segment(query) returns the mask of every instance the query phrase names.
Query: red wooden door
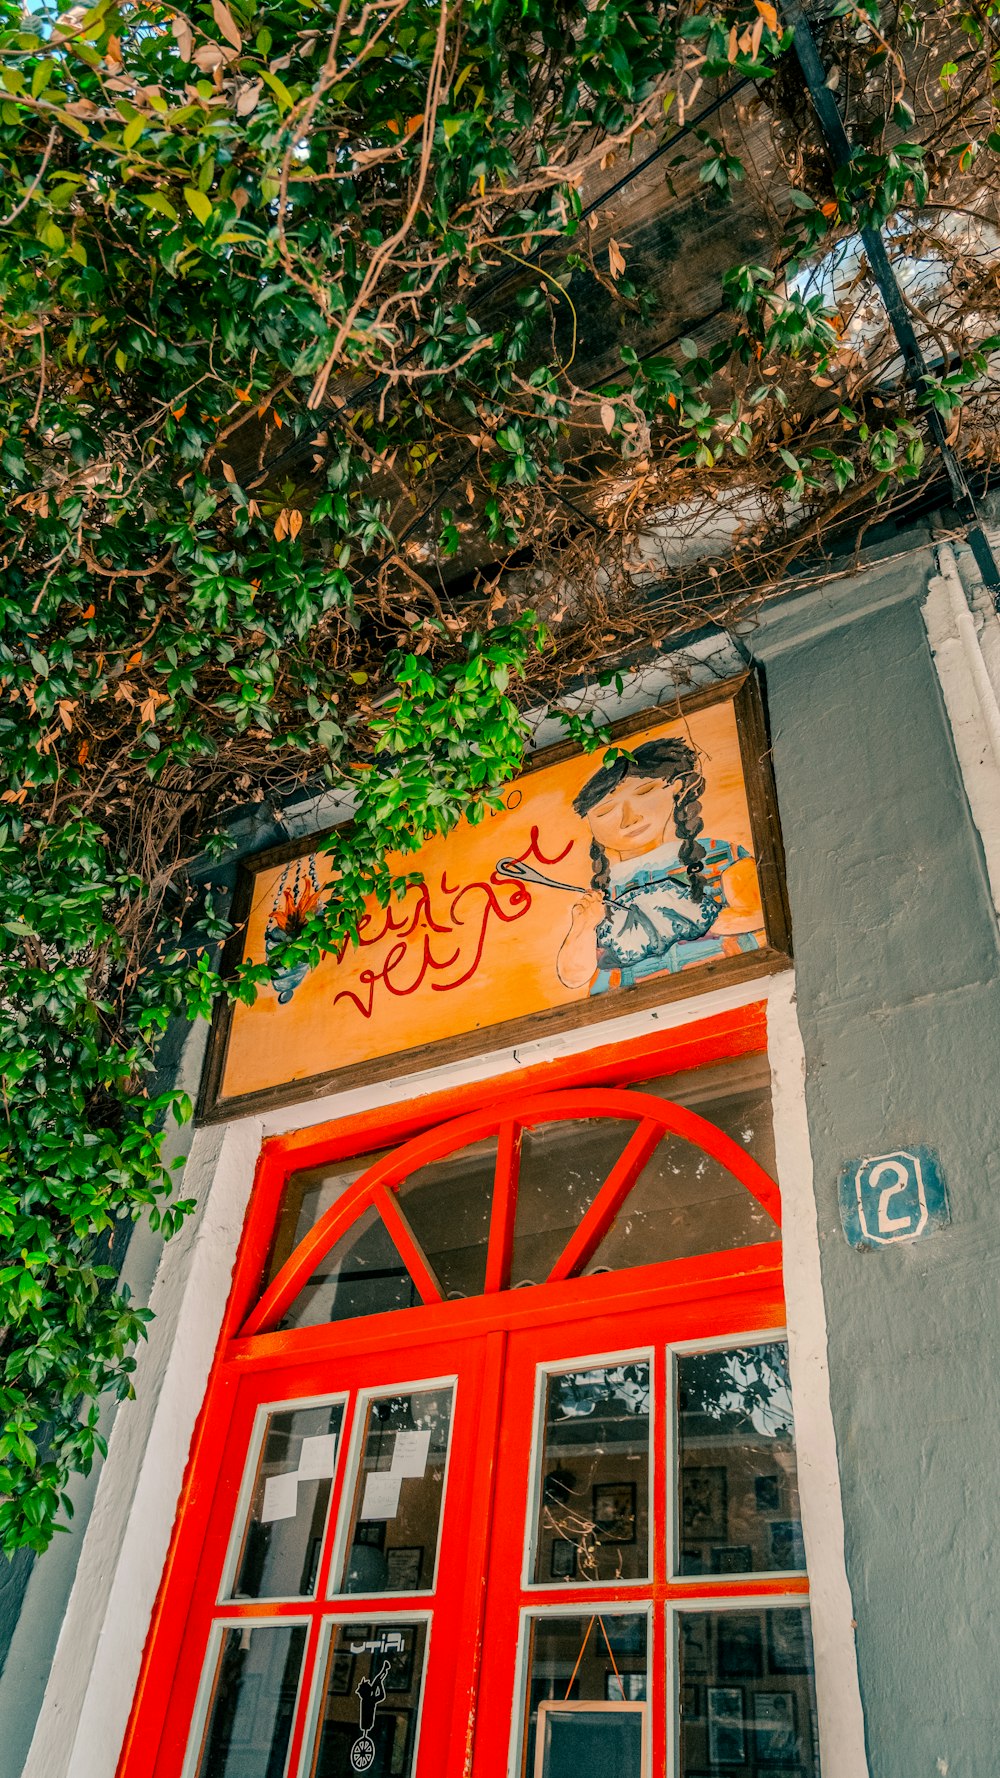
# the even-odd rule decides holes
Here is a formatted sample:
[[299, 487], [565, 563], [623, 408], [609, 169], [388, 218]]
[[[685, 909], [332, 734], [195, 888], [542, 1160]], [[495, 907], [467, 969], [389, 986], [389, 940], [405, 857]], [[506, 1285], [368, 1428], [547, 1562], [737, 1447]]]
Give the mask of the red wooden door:
[[[791, 1454], [787, 1487], [768, 1457], [754, 1532], [705, 1505], [702, 1543], [679, 1552], [676, 1370], [685, 1341], [727, 1352], [764, 1341], [783, 1319], [776, 1187], [752, 1156], [714, 1125], [662, 1097], [607, 1090], [509, 1100], [426, 1133], [357, 1170], [249, 1303], [239, 1287], [208, 1397], [122, 1764], [122, 1778], [481, 1778], [533, 1778], [537, 1745], [579, 1709], [582, 1733], [642, 1734], [622, 1768], [633, 1778], [705, 1768], [709, 1741], [717, 1750], [758, 1732], [725, 1719], [735, 1709], [722, 1609], [807, 1592], [792, 1501], [794, 1453], [789, 1400], [782, 1449]], [[705, 1721], [684, 1752], [675, 1613], [702, 1601], [721, 1613], [698, 1658], [719, 1664]], [[717, 1427], [688, 1416], [701, 1495], [718, 1490], [733, 1438], [767, 1441], [732, 1400]], [[780, 1711], [812, 1710], [757, 1660], [772, 1753], [782, 1747]], [[475, 1159], [462, 1203], [454, 1196], [457, 1174], [428, 1173], [467, 1151]], [[789, 1624], [776, 1673], [807, 1673]], [[742, 1391], [740, 1362], [712, 1385], [719, 1400]], [[454, 1236], [426, 1211], [449, 1190]], [[662, 1142], [675, 1136], [693, 1151], [695, 1172]], [[267, 1243], [251, 1235], [246, 1265], [264, 1265]], [[479, 1285], [467, 1296], [452, 1287], [478, 1267]], [[303, 1171], [308, 1191], [327, 1192], [325, 1179]]]
[[606, 1311], [559, 1327], [539, 1327], [510, 1335], [502, 1400], [503, 1458], [497, 1473], [489, 1549], [484, 1645], [490, 1653], [482, 1668], [475, 1728], [473, 1778], [501, 1778], [534, 1772], [535, 1699], [560, 1697], [557, 1668], [568, 1668], [567, 1690], [582, 1703], [607, 1701], [619, 1678], [624, 1699], [631, 1681], [644, 1710], [645, 1771], [668, 1772], [667, 1741], [677, 1738], [669, 1687], [668, 1604], [793, 1592], [798, 1584], [757, 1576], [736, 1583], [675, 1576], [674, 1524], [677, 1490], [671, 1348], [686, 1341], [733, 1343], [781, 1326], [783, 1311], [779, 1268], [761, 1265], [734, 1279], [713, 1299], [664, 1301], [664, 1289], [650, 1291], [647, 1303], [624, 1314], [610, 1295]]
[[[452, 1747], [467, 1737], [467, 1701], [474, 1688], [478, 1637], [460, 1632], [480, 1611], [503, 1336], [480, 1335], [276, 1368], [242, 1380], [235, 1388], [230, 1418], [221, 1436], [224, 1450], [155, 1762], [154, 1778], [175, 1778], [212, 1759], [213, 1689], [226, 1665], [231, 1678], [240, 1635], [249, 1667], [243, 1690], [255, 1681], [274, 1693], [273, 1769], [305, 1775], [331, 1764], [322, 1747], [327, 1668], [351, 1625], [386, 1632], [403, 1625], [410, 1682], [385, 1704], [407, 1714], [398, 1771], [435, 1775], [454, 1769]], [[352, 1545], [352, 1532], [377, 1530], [386, 1509], [385, 1483], [397, 1501], [411, 1491], [412, 1553], [387, 1577], [375, 1542]], [[358, 1722], [357, 1673], [326, 1714], [335, 1730]], [[403, 1431], [417, 1451], [408, 1468], [424, 1472], [395, 1478], [385, 1461]], [[272, 1534], [266, 1573], [250, 1574], [253, 1534], [263, 1523]], [[435, 1453], [420, 1431], [428, 1406], [442, 1423]], [[266, 1657], [272, 1631], [280, 1631], [281, 1686], [274, 1686], [275, 1659]], [[383, 1490], [381, 1501], [371, 1496], [372, 1477]], [[370, 1566], [379, 1590], [365, 1589]]]

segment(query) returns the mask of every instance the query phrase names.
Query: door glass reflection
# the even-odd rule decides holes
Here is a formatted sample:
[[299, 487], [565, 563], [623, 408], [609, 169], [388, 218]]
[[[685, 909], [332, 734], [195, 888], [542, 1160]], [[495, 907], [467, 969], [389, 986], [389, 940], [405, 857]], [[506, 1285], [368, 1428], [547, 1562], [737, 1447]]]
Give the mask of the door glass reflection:
[[[777, 1242], [781, 1234], [771, 1217], [728, 1170], [701, 1148], [668, 1134], [659, 1144], [584, 1272], [593, 1273], [667, 1261], [744, 1246]], [[768, 1058], [753, 1056], [643, 1083], [640, 1090], [676, 1102], [697, 1112], [747, 1150], [773, 1178], [775, 1167]]]
[[237, 1559], [233, 1598], [306, 1598], [314, 1591], [343, 1415], [342, 1402], [304, 1408], [280, 1410], [268, 1415], [243, 1540]]
[[399, 1252], [375, 1208], [370, 1206], [330, 1251], [296, 1297], [279, 1325], [283, 1329], [312, 1326], [412, 1307], [421, 1300]]
[[483, 1293], [498, 1140], [494, 1137], [471, 1145], [408, 1176], [399, 1189], [399, 1201], [412, 1230], [439, 1283], [446, 1300], [467, 1297]]
[[636, 1123], [603, 1118], [547, 1123], [522, 1132], [518, 1196], [514, 1228], [510, 1276], [511, 1287], [543, 1283], [634, 1132]]
[[197, 1767], [197, 1778], [280, 1778], [284, 1774], [306, 1639], [305, 1625], [257, 1625], [225, 1629], [221, 1644], [206, 1729]]
[[809, 1609], [798, 1606], [779, 1606], [767, 1609], [681, 1612], [678, 1623], [680, 1778], [703, 1778], [708, 1773], [767, 1772], [778, 1778], [820, 1778]]
[[537, 1617], [530, 1620], [524, 1718], [524, 1755], [521, 1769], [526, 1778], [583, 1778], [590, 1773], [605, 1778], [641, 1778], [645, 1771], [646, 1717], [648, 1690], [648, 1625], [645, 1613], [609, 1613]]
[[678, 1550], [680, 1573], [722, 1575], [775, 1571], [804, 1572], [805, 1563], [799, 1505], [793, 1419], [786, 1343], [771, 1342], [734, 1349], [680, 1355], [676, 1361], [679, 1455]]
[[392, 1150], [383, 1149], [327, 1166], [294, 1172], [289, 1177], [283, 1190], [272, 1247], [263, 1284], [268, 1286], [307, 1233], [360, 1176]]
[[338, 1624], [331, 1631], [316, 1741], [308, 1778], [355, 1778], [360, 1771], [372, 1778], [410, 1778], [415, 1762], [418, 1710], [427, 1642], [427, 1624], [386, 1619], [379, 1622]]
[[637, 1359], [549, 1375], [546, 1386], [533, 1566], [534, 1582], [589, 1582], [643, 1579], [648, 1572], [650, 1368], [647, 1360]]
[[370, 1594], [423, 1592], [433, 1588], [454, 1390], [449, 1386], [381, 1395], [370, 1401], [366, 1413], [361, 1462], [352, 1511], [350, 1533], [339, 1585], [340, 1592]]

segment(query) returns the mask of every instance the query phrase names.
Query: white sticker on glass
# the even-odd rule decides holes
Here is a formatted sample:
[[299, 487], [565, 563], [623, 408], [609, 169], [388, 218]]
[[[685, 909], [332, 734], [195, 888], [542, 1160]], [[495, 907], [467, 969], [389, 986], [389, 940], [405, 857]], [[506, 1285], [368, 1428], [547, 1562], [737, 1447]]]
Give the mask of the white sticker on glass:
[[398, 1512], [399, 1500], [402, 1477], [397, 1474], [381, 1472], [367, 1475], [360, 1518], [365, 1521], [376, 1520], [388, 1520], [394, 1518]]
[[297, 1489], [298, 1477], [295, 1472], [286, 1473], [266, 1479], [260, 1517], [262, 1522], [270, 1522], [295, 1517], [297, 1510]]
[[303, 1437], [297, 1474], [300, 1481], [333, 1477], [335, 1467], [337, 1440], [335, 1433]]
[[404, 1430], [396, 1433], [390, 1473], [399, 1477], [423, 1477], [426, 1471], [431, 1435], [430, 1430]]

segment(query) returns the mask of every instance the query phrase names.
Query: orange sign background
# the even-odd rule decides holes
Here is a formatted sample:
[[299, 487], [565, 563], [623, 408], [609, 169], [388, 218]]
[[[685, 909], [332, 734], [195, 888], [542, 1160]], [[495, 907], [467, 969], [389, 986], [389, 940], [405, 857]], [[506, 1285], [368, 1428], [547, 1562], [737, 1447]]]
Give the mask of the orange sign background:
[[[588, 820], [575, 813], [572, 799], [603, 764], [601, 752], [575, 755], [525, 774], [507, 788], [504, 809], [475, 826], [463, 823], [448, 836], [434, 839], [397, 867], [422, 872], [423, 884], [386, 909], [371, 904], [356, 947], [348, 947], [340, 959], [328, 954], [281, 1004], [275, 987], [262, 988], [253, 1006], [236, 1005], [232, 1012], [220, 1096], [223, 1100], [383, 1058], [538, 1012], [587, 1000], [590, 990], [563, 987], [555, 963], [577, 896], [495, 876], [501, 857], [523, 858], [544, 876], [587, 890], [592, 882]], [[732, 697], [667, 722], [656, 721], [617, 744], [625, 752], [659, 737], [678, 736], [697, 749], [704, 778], [702, 839], [724, 841], [753, 855], [754, 844]], [[295, 880], [295, 862], [256, 874], [244, 954], [259, 961], [266, 955], [266, 931], [276, 899]], [[332, 878], [331, 859], [319, 854], [313, 859], [321, 891]], [[627, 990], [609, 989], [626, 1011]]]

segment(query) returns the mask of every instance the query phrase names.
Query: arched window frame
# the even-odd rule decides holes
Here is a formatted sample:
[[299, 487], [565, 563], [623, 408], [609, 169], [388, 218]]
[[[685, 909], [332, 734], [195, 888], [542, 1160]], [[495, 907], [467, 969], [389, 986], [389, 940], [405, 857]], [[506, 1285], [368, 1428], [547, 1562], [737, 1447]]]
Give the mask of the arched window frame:
[[[265, 1328], [263, 1282], [286, 1185], [294, 1173], [390, 1147], [395, 1152], [385, 1158], [389, 1178], [399, 1150], [418, 1136], [429, 1139], [423, 1161], [411, 1161], [412, 1168], [425, 1163], [441, 1132], [461, 1116], [497, 1122], [504, 1109], [512, 1120], [529, 1095], [633, 1088], [652, 1077], [683, 1073], [743, 1056], [767, 1053], [766, 1001], [756, 1001], [707, 1019], [569, 1056], [558, 1061], [524, 1066], [500, 1076], [483, 1075], [444, 1091], [406, 1099], [328, 1123], [267, 1137], [262, 1145], [219, 1342], [216, 1365], [232, 1355], [245, 1362], [292, 1352], [289, 1343], [319, 1333], [319, 1328], [277, 1333]], [[772, 1200], [765, 1206], [780, 1225], [780, 1204], [775, 1183], [733, 1143], [736, 1156], [754, 1168], [752, 1193], [769, 1188]], [[348, 1208], [365, 1187], [367, 1175], [350, 1188], [327, 1215], [349, 1224]], [[724, 1142], [722, 1133], [682, 1107], [674, 1108]], [[320, 1245], [319, 1222], [304, 1240]], [[289, 1267], [306, 1246], [304, 1241], [288, 1261]], [[656, 1098], [657, 1111], [664, 1111], [667, 1102]], [[491, 1112], [483, 1112], [484, 1096], [488, 1097]]]
[[241, 1330], [243, 1339], [272, 1331], [319, 1264], [370, 1207], [380, 1215], [426, 1307], [444, 1305], [445, 1294], [399, 1200], [399, 1190], [415, 1172], [488, 1138], [498, 1139], [484, 1294], [489, 1295], [509, 1289], [510, 1258], [516, 1208], [521, 1135], [532, 1128], [580, 1119], [615, 1119], [636, 1124], [631, 1137], [572, 1233], [544, 1283], [555, 1284], [576, 1277], [593, 1256], [663, 1137], [675, 1135], [720, 1163], [780, 1225], [780, 1195], [776, 1183], [748, 1153], [713, 1124], [680, 1104], [632, 1089], [582, 1088], [523, 1096], [444, 1122], [375, 1161], [314, 1224], [266, 1289]]

